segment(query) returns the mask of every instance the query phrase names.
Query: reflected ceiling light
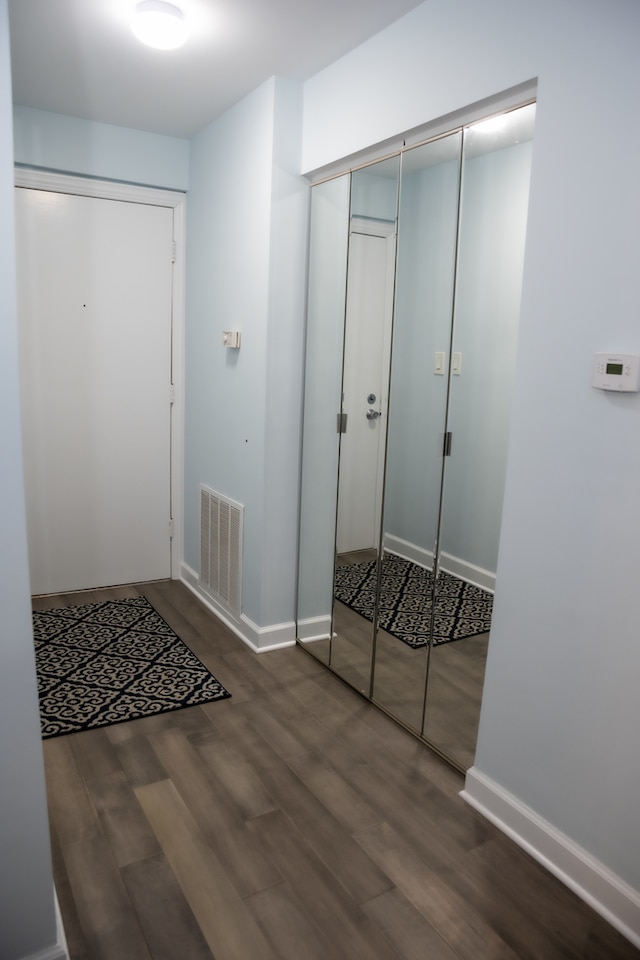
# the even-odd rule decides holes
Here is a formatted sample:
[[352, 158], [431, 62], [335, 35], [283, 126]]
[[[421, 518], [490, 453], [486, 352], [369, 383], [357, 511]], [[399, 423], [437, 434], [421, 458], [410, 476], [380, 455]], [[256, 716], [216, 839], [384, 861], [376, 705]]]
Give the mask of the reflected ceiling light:
[[507, 125], [507, 116], [503, 113], [475, 123], [471, 124], [468, 129], [485, 134], [493, 134], [503, 131]]
[[165, 0], [143, 0], [137, 4], [131, 27], [134, 34], [141, 42], [151, 47], [164, 50], [175, 49], [184, 44], [187, 38], [187, 29], [182, 10], [176, 5]]

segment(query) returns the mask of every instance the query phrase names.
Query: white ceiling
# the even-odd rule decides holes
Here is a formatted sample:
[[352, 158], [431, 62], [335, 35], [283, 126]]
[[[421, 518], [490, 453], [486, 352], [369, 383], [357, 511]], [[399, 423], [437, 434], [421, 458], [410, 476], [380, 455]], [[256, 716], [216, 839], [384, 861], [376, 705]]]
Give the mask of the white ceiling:
[[188, 138], [272, 75], [306, 79], [417, 6], [421, 0], [177, 0], [192, 30], [187, 44], [178, 51], [158, 51], [142, 46], [130, 31], [129, 22], [136, 0], [9, 0], [14, 102], [21, 105], [154, 132]]

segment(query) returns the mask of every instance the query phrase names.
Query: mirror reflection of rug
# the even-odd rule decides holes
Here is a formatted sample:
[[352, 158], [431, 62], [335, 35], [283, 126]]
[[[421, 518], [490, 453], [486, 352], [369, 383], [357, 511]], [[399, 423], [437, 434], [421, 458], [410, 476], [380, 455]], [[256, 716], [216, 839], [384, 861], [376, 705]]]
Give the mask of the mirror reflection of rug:
[[99, 727], [227, 698], [231, 696], [184, 644], [144, 597], [132, 598], [33, 612], [33, 621], [42, 737], [46, 738]]
[[[430, 626], [432, 579], [431, 571], [395, 554], [386, 553], [383, 559], [378, 623], [379, 627], [410, 646], [415, 648], [427, 646]], [[490, 631], [493, 597], [491, 593], [445, 572], [439, 572], [434, 629], [434, 646]], [[373, 621], [376, 592], [376, 561], [370, 561], [354, 564], [337, 566], [335, 573], [335, 598], [369, 620]]]

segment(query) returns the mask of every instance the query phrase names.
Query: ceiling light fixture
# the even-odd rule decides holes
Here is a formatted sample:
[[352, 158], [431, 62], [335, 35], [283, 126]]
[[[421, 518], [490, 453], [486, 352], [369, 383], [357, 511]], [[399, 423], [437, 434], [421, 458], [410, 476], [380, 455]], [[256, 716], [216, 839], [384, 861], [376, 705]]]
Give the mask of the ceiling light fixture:
[[165, 0], [143, 0], [136, 5], [135, 13], [131, 26], [134, 35], [144, 44], [157, 49], [168, 50], [177, 48], [184, 44], [187, 38], [187, 28], [182, 11], [178, 6]]

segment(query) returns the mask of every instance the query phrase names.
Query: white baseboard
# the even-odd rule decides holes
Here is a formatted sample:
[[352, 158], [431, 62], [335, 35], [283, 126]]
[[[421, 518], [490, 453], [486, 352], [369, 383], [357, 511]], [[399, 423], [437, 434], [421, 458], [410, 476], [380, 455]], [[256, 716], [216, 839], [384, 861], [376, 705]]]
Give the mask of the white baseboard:
[[513, 795], [473, 766], [466, 774], [465, 788], [460, 794], [462, 798], [513, 840], [587, 903], [608, 922], [636, 946], [640, 948], [640, 893], [626, 883], [594, 857]]
[[69, 960], [68, 948], [63, 923], [56, 891], [54, 886], [53, 892], [56, 921], [56, 942], [43, 949], [22, 958], [22, 960]]
[[197, 573], [184, 562], [181, 567], [181, 580], [196, 596], [206, 606], [255, 653], [263, 653], [295, 645], [295, 622], [271, 625], [267, 627], [259, 627], [243, 614], [237, 620], [227, 611], [219, 605], [201, 589]]
[[35, 953], [22, 958], [22, 960], [69, 960], [68, 950], [59, 943], [53, 945]]

